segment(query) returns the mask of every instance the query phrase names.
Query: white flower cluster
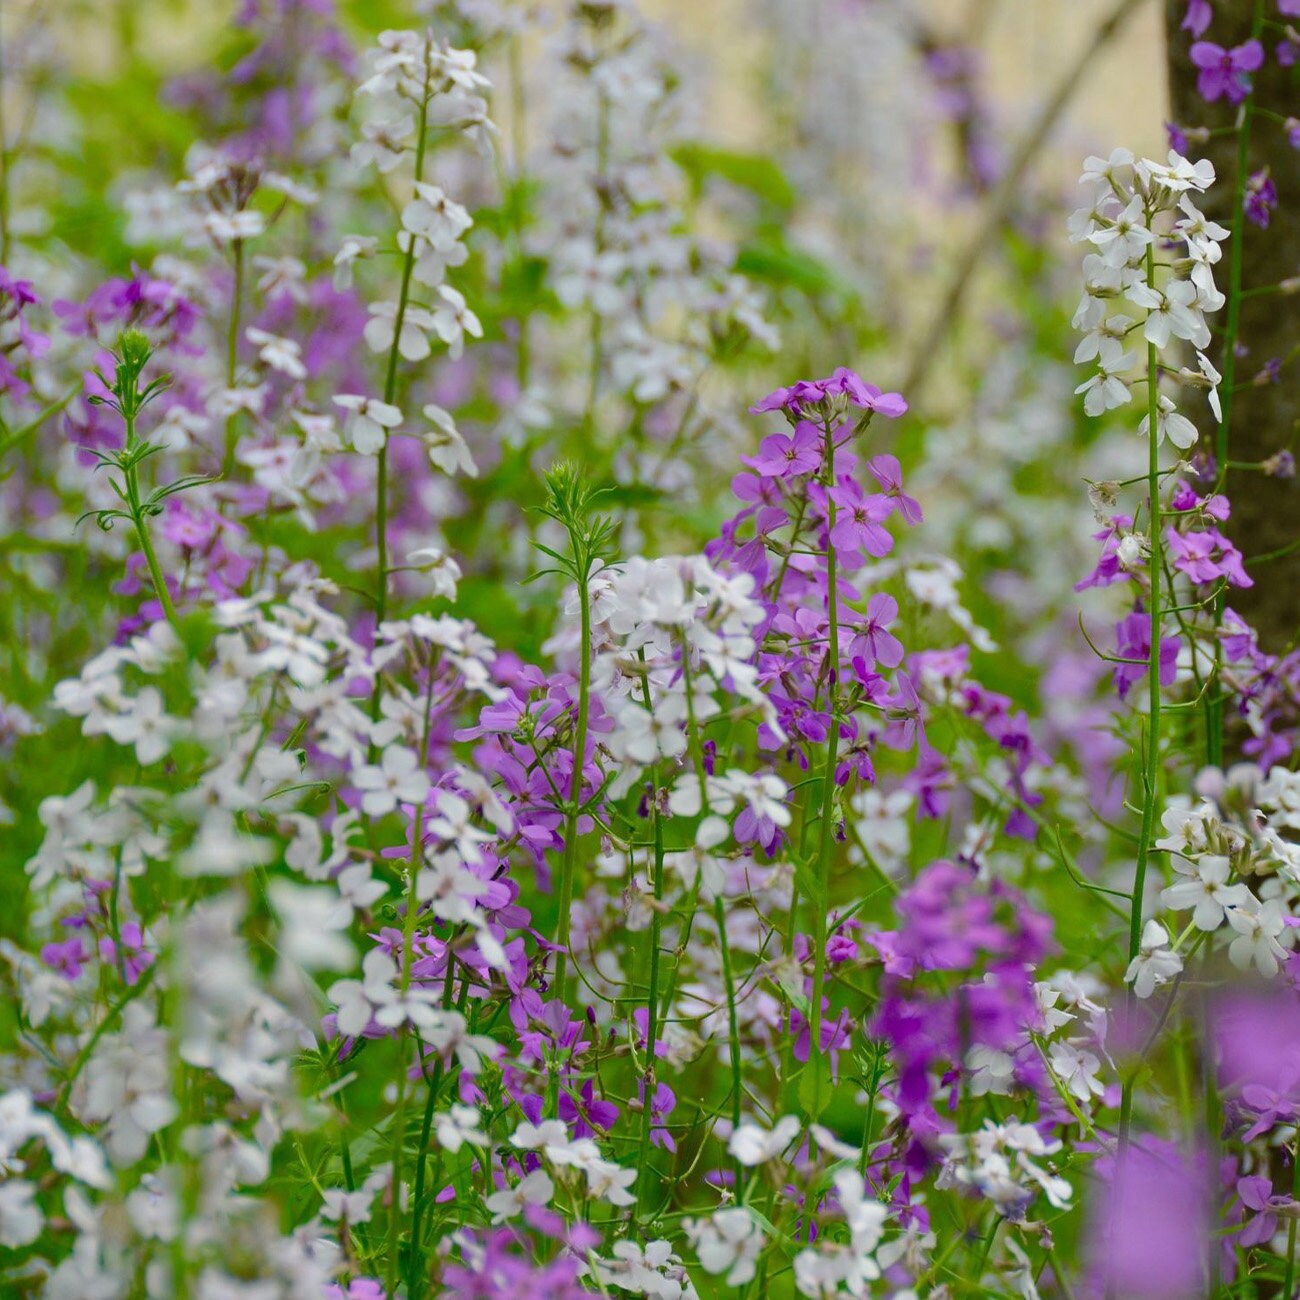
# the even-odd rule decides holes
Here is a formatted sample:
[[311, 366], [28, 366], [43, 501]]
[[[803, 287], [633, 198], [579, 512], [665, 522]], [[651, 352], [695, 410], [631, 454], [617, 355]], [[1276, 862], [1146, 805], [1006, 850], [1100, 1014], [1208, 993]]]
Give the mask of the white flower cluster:
[[[1165, 834], [1154, 846], [1168, 853], [1174, 880], [1161, 891], [1160, 902], [1171, 911], [1191, 911], [1191, 927], [1210, 935], [1226, 925], [1235, 933], [1227, 948], [1230, 961], [1239, 969], [1268, 977], [1276, 975], [1294, 943], [1293, 915], [1300, 892], [1300, 845], [1286, 835], [1300, 830], [1300, 774], [1276, 765], [1266, 774], [1253, 764], [1243, 763], [1223, 772], [1207, 768], [1197, 779], [1198, 798], [1178, 797], [1161, 816]], [[1139, 996], [1145, 997], [1182, 967], [1161, 923], [1148, 920], [1140, 953], [1128, 971]]]
[[[593, 669], [592, 687], [603, 692], [616, 716], [616, 728], [607, 741], [610, 752], [624, 764], [622, 782], [633, 780], [639, 768], [662, 759], [678, 759], [686, 752], [688, 723], [701, 727], [720, 713], [717, 691], [739, 695], [742, 705], [767, 716], [769, 707], [757, 680], [754, 633], [766, 613], [754, 596], [750, 575], [722, 576], [701, 556], [648, 559], [634, 557], [616, 568], [600, 570], [592, 579], [593, 639], [598, 652]], [[651, 709], [645, 709], [643, 682], [649, 689]]]
[[[1087, 413], [1095, 416], [1132, 401], [1130, 373], [1138, 362], [1138, 354], [1126, 348], [1131, 335], [1140, 325], [1146, 342], [1163, 352], [1176, 338], [1195, 348], [1200, 374], [1185, 371], [1180, 377], [1209, 390], [1212, 409], [1220, 416], [1216, 387], [1219, 376], [1203, 353], [1211, 338], [1204, 313], [1217, 311], [1226, 301], [1214, 283], [1213, 268], [1222, 256], [1220, 244], [1230, 232], [1203, 216], [1190, 197], [1206, 190], [1215, 180], [1213, 165], [1205, 159], [1194, 164], [1171, 150], [1167, 164], [1135, 158], [1130, 150], [1116, 149], [1107, 160], [1092, 156], [1085, 161], [1081, 183], [1090, 187], [1090, 201], [1069, 219], [1070, 239], [1094, 247], [1084, 260], [1085, 289], [1072, 323], [1085, 334], [1075, 353], [1075, 362], [1096, 362], [1096, 374], [1078, 387]], [[1195, 425], [1178, 412], [1172, 400], [1160, 394], [1157, 434], [1182, 450], [1191, 447], [1198, 437]], [[1182, 252], [1165, 261], [1162, 245], [1167, 240]], [[1122, 302], [1145, 313], [1137, 319], [1116, 306]]]
[[941, 1187], [961, 1186], [972, 1189], [991, 1202], [1000, 1213], [1011, 1219], [1021, 1219], [1040, 1191], [1057, 1210], [1069, 1208], [1073, 1190], [1066, 1180], [1038, 1163], [1062, 1149], [1060, 1140], [1046, 1138], [1032, 1125], [1013, 1122], [1003, 1123], [987, 1120], [982, 1128], [972, 1133], [944, 1134], [938, 1139], [948, 1155], [936, 1183]]

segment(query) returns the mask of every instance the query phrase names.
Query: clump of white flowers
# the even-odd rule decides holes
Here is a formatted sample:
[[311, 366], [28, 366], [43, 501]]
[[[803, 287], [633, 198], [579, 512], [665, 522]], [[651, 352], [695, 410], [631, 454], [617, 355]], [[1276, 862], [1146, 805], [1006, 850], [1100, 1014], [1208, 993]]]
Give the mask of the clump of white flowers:
[[[1182, 374], [1185, 381], [1208, 389], [1212, 408], [1218, 417], [1217, 373], [1205, 355], [1211, 336], [1204, 314], [1217, 311], [1226, 301], [1214, 282], [1213, 268], [1223, 255], [1220, 245], [1230, 232], [1203, 216], [1191, 196], [1205, 191], [1215, 180], [1213, 165], [1205, 159], [1194, 164], [1171, 150], [1167, 164], [1136, 157], [1121, 147], [1105, 159], [1087, 158], [1080, 183], [1090, 188], [1089, 202], [1069, 218], [1070, 239], [1093, 246], [1084, 259], [1085, 289], [1071, 323], [1085, 334], [1075, 352], [1075, 362], [1095, 362], [1097, 372], [1075, 390], [1084, 395], [1085, 411], [1093, 417], [1131, 402], [1135, 368], [1146, 366], [1131, 345], [1138, 330], [1147, 343], [1164, 353], [1181, 340], [1195, 349], [1198, 375]], [[1197, 429], [1163, 393], [1159, 399], [1158, 437], [1186, 450], [1197, 441]]]

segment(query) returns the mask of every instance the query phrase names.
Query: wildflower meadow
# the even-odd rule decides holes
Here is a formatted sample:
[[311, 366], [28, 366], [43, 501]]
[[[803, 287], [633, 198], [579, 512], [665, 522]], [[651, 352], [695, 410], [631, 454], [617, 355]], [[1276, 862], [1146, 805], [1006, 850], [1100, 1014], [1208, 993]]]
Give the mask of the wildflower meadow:
[[[685, 7], [624, 0], [2, 0], [0, 38], [0, 1297], [64, 1300], [508, 1300], [1007, 1296], [1150, 1300], [1300, 1295], [1300, 499], [1294, 455], [1300, 409], [1300, 0], [727, 0]], [[1080, 50], [1007, 113], [978, 24], [1028, 9], [1086, 11]], [[1156, 139], [1121, 137], [1065, 110], [1119, 52], [1168, 105]], [[740, 146], [717, 105], [724, 80], [758, 126]]]

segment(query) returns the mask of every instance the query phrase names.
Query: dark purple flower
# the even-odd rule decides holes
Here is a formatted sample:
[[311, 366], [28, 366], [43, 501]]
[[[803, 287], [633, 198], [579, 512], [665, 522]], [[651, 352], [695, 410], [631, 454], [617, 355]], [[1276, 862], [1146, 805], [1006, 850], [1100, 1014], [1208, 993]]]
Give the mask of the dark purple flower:
[[1244, 190], [1243, 209], [1247, 218], [1261, 228], [1268, 228], [1271, 213], [1278, 205], [1278, 196], [1276, 187], [1266, 167], [1250, 175]]

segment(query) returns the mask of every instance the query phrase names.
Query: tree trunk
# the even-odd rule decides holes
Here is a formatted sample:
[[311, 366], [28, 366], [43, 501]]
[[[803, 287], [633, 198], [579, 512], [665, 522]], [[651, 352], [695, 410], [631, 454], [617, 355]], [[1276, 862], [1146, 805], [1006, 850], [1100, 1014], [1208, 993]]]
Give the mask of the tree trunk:
[[[1300, 296], [1274, 293], [1244, 299], [1241, 306], [1235, 390], [1230, 417], [1228, 456], [1232, 462], [1260, 462], [1295, 445], [1300, 414], [1300, 359], [1290, 357], [1300, 340]], [[1300, 547], [1279, 558], [1252, 566], [1251, 558], [1267, 555], [1300, 539], [1300, 479], [1272, 476], [1249, 470], [1229, 470], [1226, 482], [1233, 513], [1227, 531], [1245, 556], [1255, 587], [1230, 591], [1228, 603], [1257, 628], [1262, 648], [1276, 653], [1288, 648], [1300, 632]], [[1203, 203], [1207, 215], [1232, 229], [1234, 240], [1243, 232], [1242, 287], [1248, 291], [1300, 275], [1300, 152], [1293, 148], [1282, 124], [1257, 110], [1250, 135], [1248, 173], [1268, 167], [1280, 201], [1267, 229], [1261, 229], [1232, 209], [1237, 167], [1237, 135], [1231, 132], [1191, 146], [1192, 156], [1212, 159], [1219, 181]], [[1187, 0], [1165, 0], [1167, 45], [1172, 120], [1182, 127], [1232, 128], [1239, 111], [1223, 99], [1208, 105], [1196, 91], [1197, 71], [1188, 57], [1193, 38], [1180, 28]], [[1276, 57], [1277, 32], [1263, 34], [1267, 61], [1254, 76], [1256, 106], [1285, 118], [1300, 115], [1300, 67], [1281, 67]], [[1249, 39], [1257, 0], [1213, 0], [1214, 18], [1204, 38], [1229, 49]], [[1229, 244], [1216, 270], [1216, 282], [1223, 293], [1229, 291]], [[1276, 382], [1251, 383], [1275, 359], [1284, 363]], [[1222, 338], [1218, 338], [1210, 359], [1223, 372]], [[1214, 447], [1213, 430], [1202, 420], [1202, 447]], [[1264, 0], [1266, 18], [1277, 19], [1275, 0]], [[1221, 332], [1227, 311], [1217, 317]]]

